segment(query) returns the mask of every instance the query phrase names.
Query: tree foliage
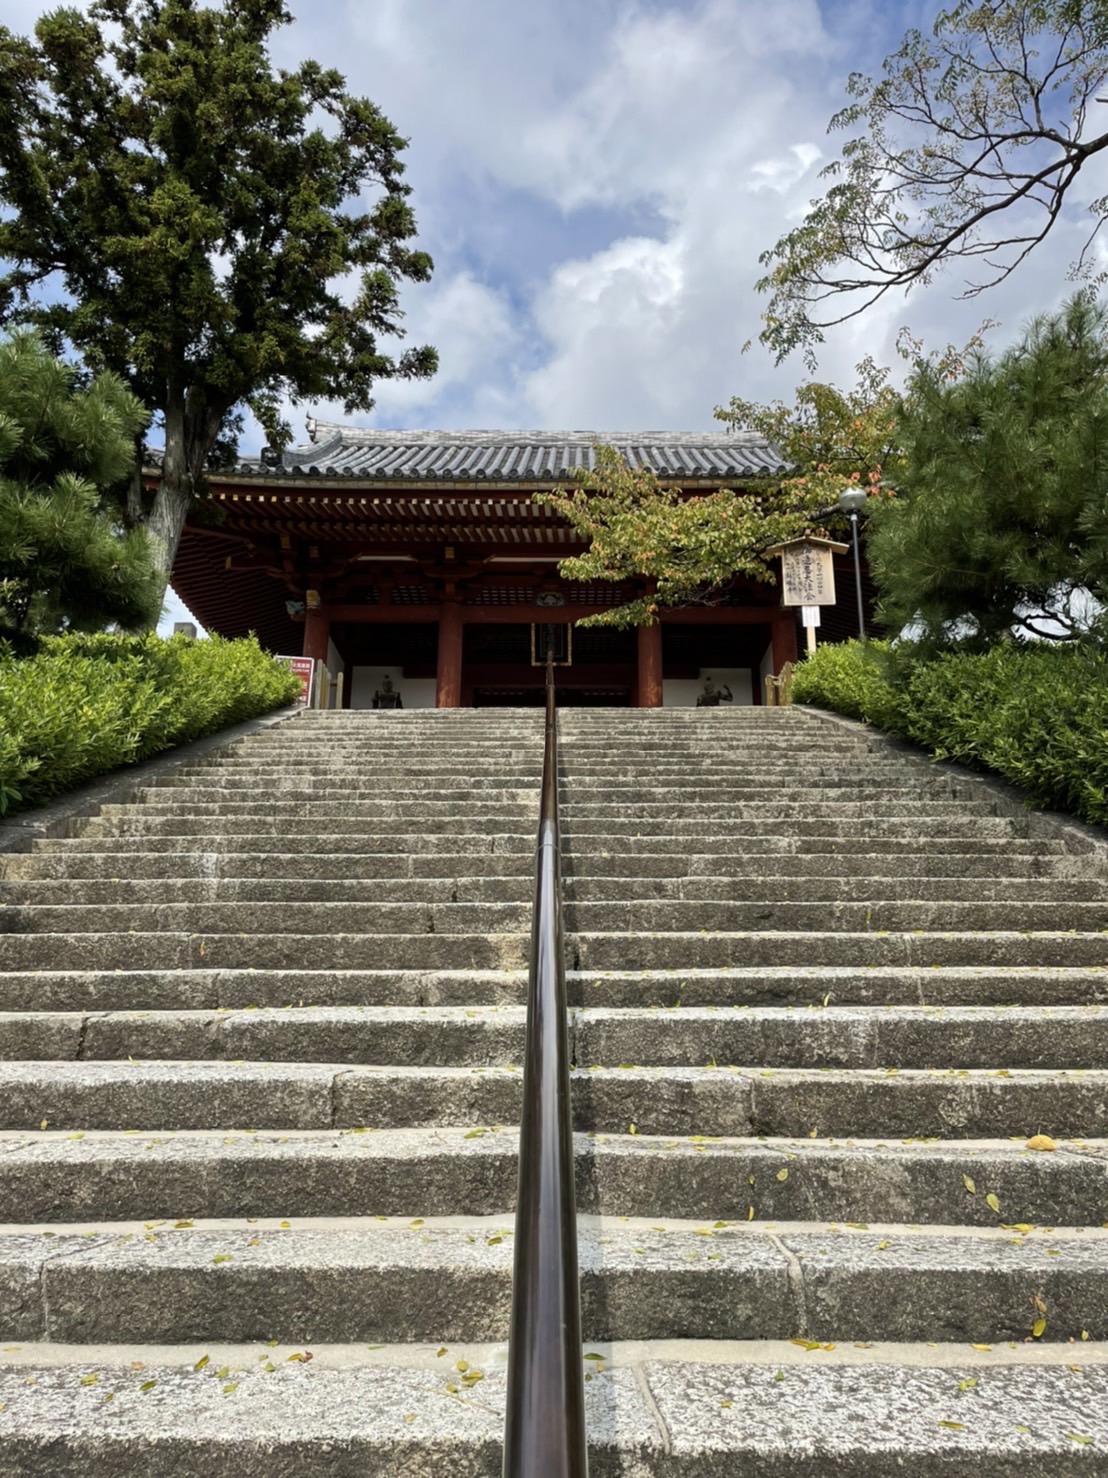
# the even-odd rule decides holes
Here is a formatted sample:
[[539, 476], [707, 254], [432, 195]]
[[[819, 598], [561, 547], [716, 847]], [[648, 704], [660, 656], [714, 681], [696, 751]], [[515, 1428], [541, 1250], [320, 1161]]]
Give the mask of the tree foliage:
[[210, 8], [186, 0], [94, 0], [87, 12], [64, 8], [41, 17], [30, 40], [0, 29], [0, 253], [10, 266], [0, 280], [0, 317], [40, 325], [57, 346], [72, 345], [92, 369], [112, 368], [164, 423], [165, 453], [161, 482], [151, 505], [135, 489], [130, 514], [149, 523], [163, 569], [169, 569], [191, 498], [202, 491], [205, 466], [245, 402], [251, 404], [273, 441], [288, 437], [279, 413], [283, 400], [339, 399], [349, 412], [370, 409], [376, 380], [433, 374], [437, 357], [427, 346], [393, 356], [382, 351], [379, 337], [401, 335], [400, 282], [429, 278], [431, 259], [408, 244], [415, 230], [400, 156], [406, 143], [371, 101], [349, 95], [340, 74], [307, 60], [293, 71], [274, 70], [266, 47], [272, 32], [292, 20], [282, 0], [245, 0]]
[[0, 345], [0, 635], [21, 650], [30, 649], [39, 635], [64, 630], [96, 630], [111, 622], [134, 628], [157, 620], [163, 591], [144, 530], [122, 531], [114, 491], [129, 476], [135, 440], [146, 424], [146, 411], [115, 375], [103, 371], [80, 389], [74, 369], [53, 358], [33, 332], [22, 330]]
[[896, 497], [875, 507], [868, 540], [869, 563], [881, 594], [879, 614], [893, 631], [917, 623], [926, 641], [986, 646], [1024, 628], [1038, 635], [1075, 639], [1103, 631], [1104, 616], [1083, 594], [1108, 604], [1108, 310], [1080, 294], [1056, 314], [1033, 320], [1018, 343], [999, 355], [973, 350], [960, 377], [950, 378], [933, 365], [918, 366], [897, 417], [903, 460]]
[[[1108, 10], [1102, 0], [960, 0], [937, 16], [930, 37], [912, 29], [884, 64], [880, 79], [854, 73], [846, 86], [850, 102], [831, 119], [830, 130], [859, 130], [821, 175], [832, 183], [800, 223], [760, 257], [766, 273], [757, 286], [769, 295], [761, 338], [780, 358], [800, 347], [811, 361], [827, 327], [860, 313], [890, 290], [927, 282], [942, 265], [964, 261], [972, 274], [964, 293], [973, 296], [1008, 276], [1054, 226], [1080, 172], [1108, 146], [1108, 129], [1097, 130], [1092, 114], [1108, 81]], [[1091, 201], [1087, 246], [1108, 215], [1108, 196]], [[1085, 267], [1084, 251], [1074, 270]]]
[[712, 602], [737, 574], [770, 584], [776, 582], [775, 561], [765, 553], [769, 547], [807, 532], [822, 532], [823, 493], [796, 479], [750, 491], [725, 489], [702, 495], [686, 495], [680, 488], [663, 484], [647, 469], [632, 469], [613, 447], [597, 446], [594, 469], [579, 471], [576, 488], [535, 494], [537, 502], [554, 508], [589, 545], [585, 552], [560, 562], [560, 574], [573, 581], [638, 582], [644, 593], [623, 604], [584, 619], [580, 624], [624, 627], [654, 623], [660, 607]]
[[896, 426], [899, 395], [890, 383], [890, 372], [867, 357], [857, 366], [858, 384], [845, 391], [823, 382], [802, 383], [791, 406], [779, 401], [766, 405], [733, 396], [727, 407], [716, 408], [716, 417], [738, 430], [752, 430], [764, 436], [781, 454], [784, 464], [796, 470], [795, 487], [805, 487], [828, 508], [835, 508], [841, 489], [852, 482], [876, 494], [884, 481], [896, 476], [900, 452]]

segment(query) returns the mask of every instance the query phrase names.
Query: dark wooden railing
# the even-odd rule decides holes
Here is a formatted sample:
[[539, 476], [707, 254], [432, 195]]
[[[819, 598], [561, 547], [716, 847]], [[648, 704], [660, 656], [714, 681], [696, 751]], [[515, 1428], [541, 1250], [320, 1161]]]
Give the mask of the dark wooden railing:
[[558, 826], [557, 726], [552, 656], [547, 654], [545, 744], [529, 975], [526, 1039], [503, 1470], [503, 1478], [586, 1478], [587, 1468], [569, 1062]]

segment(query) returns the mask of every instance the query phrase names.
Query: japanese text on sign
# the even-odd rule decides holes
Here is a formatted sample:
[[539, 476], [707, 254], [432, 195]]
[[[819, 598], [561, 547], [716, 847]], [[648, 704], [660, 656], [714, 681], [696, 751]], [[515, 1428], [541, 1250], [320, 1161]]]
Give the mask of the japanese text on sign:
[[787, 606], [811, 606], [834, 605], [836, 597], [831, 549], [802, 544], [782, 549], [782, 603]]
[[314, 673], [314, 659], [310, 657], [280, 655], [275, 659], [285, 664], [301, 679], [302, 686], [300, 695], [294, 702], [296, 707], [310, 707], [312, 692], [312, 681]]

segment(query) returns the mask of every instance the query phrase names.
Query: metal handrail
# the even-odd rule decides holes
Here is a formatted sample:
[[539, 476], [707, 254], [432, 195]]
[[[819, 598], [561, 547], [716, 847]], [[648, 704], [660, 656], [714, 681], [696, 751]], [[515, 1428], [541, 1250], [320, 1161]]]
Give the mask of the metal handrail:
[[574, 1170], [558, 826], [557, 729], [552, 653], [547, 651], [545, 743], [529, 974], [525, 1057], [503, 1468], [503, 1478], [587, 1478]]

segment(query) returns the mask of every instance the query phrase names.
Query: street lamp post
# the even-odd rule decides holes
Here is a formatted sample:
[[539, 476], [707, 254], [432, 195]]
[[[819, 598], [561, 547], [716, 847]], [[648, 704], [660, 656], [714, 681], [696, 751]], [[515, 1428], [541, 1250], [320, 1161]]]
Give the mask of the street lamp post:
[[848, 487], [841, 492], [838, 499], [840, 507], [850, 515], [852, 525], [854, 565], [859, 633], [860, 640], [865, 641], [866, 636], [862, 590], [859, 537], [859, 512], [867, 500], [867, 494], [860, 488]]

